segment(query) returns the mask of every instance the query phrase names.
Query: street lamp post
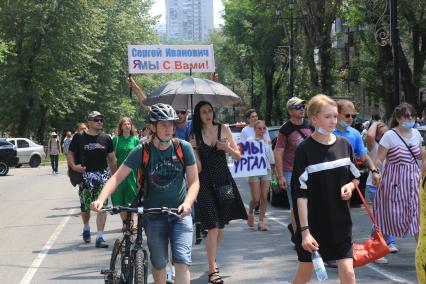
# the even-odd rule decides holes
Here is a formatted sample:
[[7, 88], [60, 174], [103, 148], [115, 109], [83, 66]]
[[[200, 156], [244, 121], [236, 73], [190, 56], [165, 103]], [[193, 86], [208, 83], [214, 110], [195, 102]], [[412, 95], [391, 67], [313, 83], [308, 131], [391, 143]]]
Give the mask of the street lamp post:
[[290, 16], [290, 52], [289, 56], [290, 62], [289, 61], [290, 67], [290, 71], [289, 86], [288, 97], [290, 98], [294, 96], [294, 39], [293, 34], [294, 36], [293, 25], [293, 8], [294, 4], [293, 0], [289, 0]]
[[281, 11], [278, 7], [276, 10], [276, 14], [279, 19], [282, 19], [289, 20], [290, 29], [289, 34], [290, 38], [289, 39], [289, 46], [288, 44], [289, 52], [289, 75], [288, 94], [288, 99], [294, 96], [294, 87], [295, 77], [294, 54], [294, 20], [304, 20], [304, 18], [302, 17], [293, 17], [294, 1], [295, 0], [288, 0], [289, 11], [290, 13], [289, 17], [281, 17]]

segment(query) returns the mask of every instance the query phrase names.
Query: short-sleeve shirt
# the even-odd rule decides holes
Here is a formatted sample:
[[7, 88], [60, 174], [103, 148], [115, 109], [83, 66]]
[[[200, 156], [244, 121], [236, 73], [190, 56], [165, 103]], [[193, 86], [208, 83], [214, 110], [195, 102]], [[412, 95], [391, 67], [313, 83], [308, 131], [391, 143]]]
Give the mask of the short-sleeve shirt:
[[341, 131], [340, 129], [336, 128], [333, 132], [334, 134], [347, 139], [351, 145], [356, 156], [358, 158], [365, 156], [367, 153], [367, 151], [364, 145], [360, 132], [354, 128], [350, 127], [347, 127], [345, 131]]
[[[86, 168], [86, 172], [96, 172], [105, 170], [108, 166], [107, 159], [107, 155], [113, 152], [113, 146], [111, 137], [104, 133], [101, 133], [95, 136], [90, 135], [86, 133], [81, 134], [76, 134], [74, 135], [69, 147], [69, 151], [73, 152], [75, 159], [75, 163], [78, 164], [82, 163]], [[79, 153], [81, 148], [83, 148], [84, 154], [83, 153], [84, 161], [80, 161], [81, 154]], [[80, 143], [83, 143], [83, 147], [80, 146]]]
[[[150, 152], [150, 157], [147, 169], [146, 178], [146, 187], [144, 191], [144, 208], [150, 208], [165, 207], [176, 208], [182, 204], [185, 198], [186, 194], [185, 170], [175, 152], [173, 144], [164, 150], [159, 150], [152, 142], [149, 142]], [[140, 144], [134, 149], [130, 153], [124, 163], [127, 166], [133, 169], [141, 168], [142, 164], [142, 156], [144, 144]], [[180, 140], [184, 156], [185, 166], [190, 166], [195, 164], [195, 157], [191, 145], [187, 141]]]
[[[241, 132], [240, 141], [241, 143], [245, 143], [249, 138], [254, 138], [255, 136], [255, 132], [254, 128], [249, 125], [248, 125], [244, 127]], [[268, 140], [269, 142], [271, 139], [268, 131], [267, 128], [263, 136], [264, 140]]]
[[182, 128], [176, 127], [176, 137], [183, 140], [187, 141], [191, 140], [189, 138], [192, 128], [192, 121], [190, 120], [188, 121], [186, 121], [186, 123], [184, 127]]
[[[294, 162], [295, 153], [298, 145], [313, 133], [314, 129], [308, 122], [307, 120], [304, 120], [302, 124], [298, 125], [294, 124], [289, 120], [281, 126], [277, 139], [276, 143], [275, 148], [283, 148], [284, 150], [282, 158], [282, 167], [283, 171], [292, 171]], [[302, 136], [300, 132], [302, 132], [305, 137]]]
[[[400, 146], [406, 148], [406, 146], [404, 143], [393, 130], [389, 130], [384, 134], [379, 143], [381, 145], [385, 148], [388, 149], [398, 146]], [[410, 138], [403, 137], [401, 136], [407, 144], [409, 146], [419, 146], [422, 140], [421, 134], [418, 130], [413, 128], [412, 131], [411, 129], [412, 134]]]
[[69, 146], [72, 140], [72, 138], [70, 138], [66, 137], [63, 142], [63, 148], [64, 154], [67, 154], [68, 152]]

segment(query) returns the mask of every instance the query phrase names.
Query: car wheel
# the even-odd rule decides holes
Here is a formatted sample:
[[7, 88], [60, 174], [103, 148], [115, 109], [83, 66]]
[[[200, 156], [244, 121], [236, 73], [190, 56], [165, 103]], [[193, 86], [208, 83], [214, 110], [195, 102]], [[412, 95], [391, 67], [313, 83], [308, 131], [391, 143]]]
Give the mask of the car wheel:
[[23, 167], [22, 166], [22, 164], [18, 164], [14, 167], [17, 168]]
[[39, 156], [35, 155], [33, 155], [30, 160], [29, 163], [29, 165], [33, 168], [35, 168], [39, 166], [41, 162], [41, 158]]
[[9, 165], [5, 162], [7, 161], [0, 160], [0, 176], [4, 176], [7, 175], [7, 174], [9, 170]]

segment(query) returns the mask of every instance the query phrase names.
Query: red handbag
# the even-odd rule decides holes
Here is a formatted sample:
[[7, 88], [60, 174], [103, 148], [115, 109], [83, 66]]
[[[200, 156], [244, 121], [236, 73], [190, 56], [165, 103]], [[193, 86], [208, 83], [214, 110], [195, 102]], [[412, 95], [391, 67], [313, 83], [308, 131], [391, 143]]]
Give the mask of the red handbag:
[[356, 267], [362, 266], [374, 261], [385, 256], [390, 253], [389, 249], [381, 231], [377, 226], [376, 222], [373, 215], [366, 202], [357, 184], [354, 183], [360, 197], [368, 213], [373, 224], [374, 229], [374, 233], [371, 238], [367, 240], [362, 244], [353, 244], [353, 266]]

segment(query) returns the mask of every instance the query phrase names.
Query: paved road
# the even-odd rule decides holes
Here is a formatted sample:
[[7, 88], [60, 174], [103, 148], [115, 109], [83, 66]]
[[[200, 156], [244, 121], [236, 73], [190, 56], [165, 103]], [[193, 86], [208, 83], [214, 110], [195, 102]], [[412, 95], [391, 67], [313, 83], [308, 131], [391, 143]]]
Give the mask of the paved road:
[[[111, 249], [96, 249], [93, 244], [83, 244], [81, 237], [82, 224], [79, 215], [77, 191], [69, 185], [63, 165], [58, 176], [52, 176], [48, 167], [12, 169], [7, 177], [0, 177], [0, 272], [3, 277], [0, 283], [103, 283], [99, 270], [108, 266]], [[244, 221], [234, 221], [226, 228], [222, 246], [218, 254], [218, 263], [223, 277], [227, 283], [290, 283], [297, 266], [297, 258], [289, 239], [289, 235], [286, 228], [289, 218], [289, 211], [285, 208], [270, 208], [267, 223], [269, 231], [259, 232], [247, 227]], [[357, 283], [417, 283], [414, 264], [415, 241], [412, 237], [397, 242], [401, 252], [388, 256], [389, 264], [383, 265], [371, 264], [356, 270]], [[191, 273], [192, 283], [207, 283], [207, 268], [204, 243], [194, 246]], [[352, 208], [354, 224], [354, 236], [357, 241], [367, 237], [369, 232], [369, 220], [363, 208]], [[114, 239], [120, 236], [119, 229], [121, 223], [118, 216], [109, 216], [105, 233], [108, 242], [112, 245]], [[243, 180], [238, 180], [244, 201], [247, 205], [248, 199], [247, 183]], [[331, 280], [326, 283], [338, 283], [337, 269], [327, 269]], [[92, 230], [96, 229], [94, 217], [91, 221]]]

